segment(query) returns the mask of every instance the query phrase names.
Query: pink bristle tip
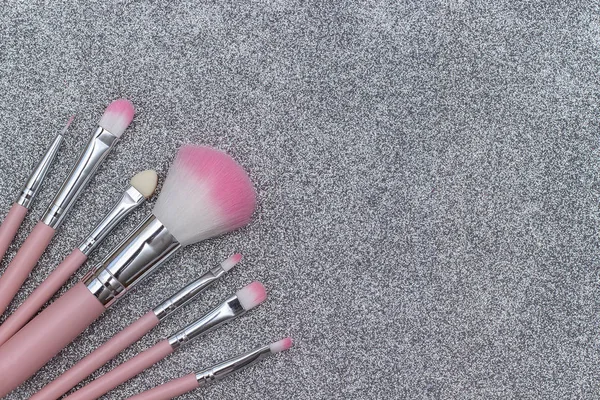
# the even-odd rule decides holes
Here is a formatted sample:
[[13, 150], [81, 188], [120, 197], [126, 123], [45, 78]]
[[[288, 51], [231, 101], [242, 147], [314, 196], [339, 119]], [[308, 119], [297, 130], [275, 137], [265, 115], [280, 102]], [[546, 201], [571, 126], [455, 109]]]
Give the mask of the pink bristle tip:
[[106, 109], [104, 113], [112, 112], [122, 114], [126, 116], [132, 120], [135, 112], [134, 106], [133, 106], [132, 102], [126, 99], [118, 99], [111, 102]]
[[255, 281], [241, 289], [236, 294], [240, 303], [245, 310], [249, 310], [255, 307], [261, 303], [266, 300], [267, 296], [266, 290], [264, 286], [259, 282]]
[[74, 115], [72, 116], [71, 116], [67, 122], [65, 129], [69, 127], [75, 118], [75, 115]]
[[293, 343], [292, 339], [288, 337], [272, 344], [269, 346], [272, 353], [278, 353], [287, 350], [292, 347]]
[[221, 263], [221, 266], [225, 272], [230, 270], [242, 259], [242, 255], [238, 253], [231, 256], [227, 259]]
[[[187, 166], [192, 174], [196, 174], [201, 181], [211, 181], [211, 194], [216, 204], [218, 204], [223, 214], [230, 217], [231, 231], [247, 224], [255, 208], [256, 198], [254, 189], [245, 170], [225, 152], [210, 147], [192, 146], [185, 146], [180, 151], [177, 159]], [[221, 180], [216, 182], [216, 178]]]
[[128, 99], [118, 99], [109, 104], [100, 120], [99, 125], [113, 134], [120, 137], [122, 134], [132, 121], [134, 116], [135, 110], [133, 105]]
[[210, 147], [198, 146], [185, 146], [180, 149], [163, 185], [162, 191], [155, 205], [153, 212], [182, 245], [187, 245], [226, 233], [246, 225], [250, 220], [255, 209], [256, 197], [253, 186], [247, 173], [235, 160], [225, 153]]

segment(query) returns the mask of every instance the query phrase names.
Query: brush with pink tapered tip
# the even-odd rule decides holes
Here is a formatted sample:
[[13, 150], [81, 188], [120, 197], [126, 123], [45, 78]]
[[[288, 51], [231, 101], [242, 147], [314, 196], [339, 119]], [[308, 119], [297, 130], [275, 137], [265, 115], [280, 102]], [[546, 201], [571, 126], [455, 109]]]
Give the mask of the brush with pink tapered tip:
[[68, 400], [82, 400], [95, 399], [99, 397], [135, 376], [164, 358], [176, 350], [182, 345], [244, 314], [264, 301], [267, 296], [264, 286], [258, 282], [253, 282], [240, 290], [234, 295], [225, 300], [222, 304], [182, 330], [141, 353], [85, 386], [67, 397]]
[[87, 356], [70, 369], [51, 382], [29, 399], [32, 400], [55, 400], [67, 392], [81, 381], [112, 359], [156, 326], [169, 315], [192, 300], [208, 287], [236, 265], [241, 259], [241, 254], [235, 254], [193, 282], [187, 285], [175, 294], [162, 302], [156, 307], [134, 322]]
[[206, 386], [210, 382], [223, 379], [233, 373], [253, 365], [273, 354], [287, 350], [292, 347], [292, 342], [291, 338], [285, 338], [275, 343], [261, 347], [249, 352], [227, 360], [198, 373], [193, 373], [171, 381], [129, 398], [132, 400], [167, 400], [182, 395], [198, 388]]
[[123, 193], [119, 200], [110, 211], [88, 236], [83, 240], [79, 247], [73, 250], [70, 254], [28, 297], [6, 321], [0, 325], [0, 346], [8, 340], [31, 319], [48, 300], [62, 287], [78, 268], [86, 262], [89, 256], [106, 237], [121, 221], [153, 195], [157, 185], [158, 177], [154, 170], [146, 170], [137, 174], [131, 179], [129, 188]]
[[254, 189], [248, 176], [241, 166], [225, 153], [209, 147], [184, 146], [178, 153], [166, 179], [151, 215], [80, 282], [33, 319], [0, 348], [0, 397], [4, 396], [25, 381], [77, 336], [107, 308], [144, 278], [151, 274], [182, 247], [232, 231], [245, 225], [249, 222], [255, 208], [256, 199]]
[[34, 228], [13, 259], [0, 279], [0, 313], [4, 312], [37, 263], [40, 257], [48, 246], [56, 231], [89, 181], [133, 119], [134, 109], [132, 104], [127, 100], [122, 99], [114, 101], [108, 106], [99, 122], [99, 126], [88, 143], [75, 166], [50, 205], [41, 221]]
[[64, 136], [75, 116], [72, 116], [68, 121], [62, 132], [56, 135], [56, 136], [51, 144], [22, 189], [18, 198], [9, 211], [9, 212], [0, 226], [0, 260], [2, 259], [15, 236], [35, 198], [39, 192], [50, 168], [58, 153], [60, 146], [64, 140]]

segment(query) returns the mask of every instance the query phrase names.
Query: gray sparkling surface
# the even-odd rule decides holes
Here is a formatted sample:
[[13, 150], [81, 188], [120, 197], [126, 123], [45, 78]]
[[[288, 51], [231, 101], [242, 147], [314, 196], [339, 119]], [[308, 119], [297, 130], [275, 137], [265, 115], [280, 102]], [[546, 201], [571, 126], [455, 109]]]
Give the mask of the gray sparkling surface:
[[[44, 211], [110, 99], [129, 97], [138, 108], [134, 123], [86, 191], [12, 306], [11, 312], [94, 225], [138, 170], [155, 167], [163, 178], [178, 147], [188, 143], [212, 145], [228, 151], [247, 168], [259, 192], [259, 208], [251, 225], [233, 234], [190, 247], [115, 306], [8, 399], [24, 399], [175, 290], [237, 250], [245, 255], [244, 262], [220, 283], [94, 375], [105, 372], [179, 328], [245, 284], [258, 278], [268, 287], [271, 300], [243, 318], [191, 344], [109, 394], [106, 399], [120, 399], [286, 335], [294, 337], [297, 346], [231, 378], [183, 398], [236, 399], [553, 398], [597, 398], [600, 388], [598, 280], [599, 114], [600, 25], [598, 3], [477, 1], [437, 2], [296, 2], [278, 1], [245, 3], [132, 1], [45, 5], [41, 2], [5, 1], [0, 9], [0, 207], [6, 210], [51, 138], [74, 112], [77, 116], [51, 176], [3, 264], [7, 262]], [[124, 224], [77, 275], [77, 279], [151, 209], [151, 203]]]

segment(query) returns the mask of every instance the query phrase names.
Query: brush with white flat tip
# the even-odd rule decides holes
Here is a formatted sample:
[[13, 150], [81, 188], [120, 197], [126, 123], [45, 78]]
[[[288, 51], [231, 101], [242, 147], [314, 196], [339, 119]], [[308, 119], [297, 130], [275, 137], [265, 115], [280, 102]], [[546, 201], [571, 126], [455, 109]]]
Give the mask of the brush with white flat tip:
[[75, 166], [67, 178], [42, 219], [35, 227], [21, 247], [0, 278], [0, 313], [4, 312], [35, 266], [69, 211], [89, 181], [133, 119], [134, 109], [132, 104], [127, 100], [122, 99], [114, 101], [108, 106], [99, 122], [99, 126], [88, 143]]
[[182, 247], [226, 233], [243, 226], [249, 222], [255, 208], [255, 192], [248, 176], [241, 166], [225, 153], [209, 147], [184, 146], [179, 152], [169, 172], [151, 215], [78, 284], [68, 291], [27, 324], [0, 348], [0, 397], [4, 396], [25, 381], [77, 336], [112, 304], [144, 278], [152, 273]]
[[112, 359], [155, 327], [167, 317], [178, 309], [191, 301], [235, 266], [243, 257], [239, 254], [235, 254], [223, 262], [183, 288], [120, 332], [80, 361], [70, 369], [51, 382], [29, 399], [32, 400], [55, 400], [70, 390], [92, 373]]
[[137, 174], [131, 179], [129, 188], [123, 194], [111, 210], [95, 228], [82, 242], [79, 247], [73, 250], [70, 254], [30, 295], [18, 309], [5, 321], [0, 326], [0, 346], [8, 340], [31, 319], [48, 300], [62, 287], [81, 265], [86, 262], [88, 257], [115, 227], [126, 217], [153, 195], [157, 185], [158, 177], [154, 170], [146, 170]]
[[254, 282], [240, 290], [234, 295], [228, 298], [220, 305], [193, 323], [168, 338], [161, 341], [149, 349], [144, 351], [70, 395], [66, 400], [83, 400], [96, 399], [125, 382], [166, 357], [185, 344], [205, 333], [209, 332], [243, 314], [263, 302], [267, 296], [264, 286], [258, 282]]
[[261, 347], [249, 352], [227, 360], [197, 373], [193, 373], [171, 381], [129, 398], [132, 400], [168, 400], [205, 386], [211, 382], [220, 380], [236, 372], [253, 365], [273, 354], [287, 350], [292, 347], [292, 342], [291, 338], [286, 338], [274, 343]]
[[0, 260], [2, 259], [15, 236], [35, 198], [39, 192], [50, 168], [58, 153], [60, 146], [64, 140], [64, 136], [75, 116], [72, 116], [68, 121], [62, 132], [56, 135], [48, 149], [28, 179], [21, 191], [17, 200], [12, 206], [4, 220], [0, 226]]

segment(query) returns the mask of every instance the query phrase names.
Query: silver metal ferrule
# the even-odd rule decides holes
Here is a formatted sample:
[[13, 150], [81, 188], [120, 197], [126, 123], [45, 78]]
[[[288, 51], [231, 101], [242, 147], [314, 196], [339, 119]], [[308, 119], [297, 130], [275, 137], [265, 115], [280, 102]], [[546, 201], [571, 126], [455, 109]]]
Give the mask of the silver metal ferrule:
[[135, 187], [130, 186], [123, 194], [120, 199], [111, 210], [87, 237], [81, 243], [78, 248], [84, 255], [89, 256], [101, 242], [120, 222], [147, 199]]
[[48, 208], [42, 220], [43, 223], [55, 229], [59, 227], [84, 188], [118, 140], [118, 137], [101, 127], [99, 127], [91, 138], [75, 166]]
[[153, 272], [173, 255], [182, 246], [175, 238], [154, 215], [150, 215], [132, 234], [110, 253], [108, 257], [92, 270], [83, 280], [89, 290], [103, 304], [108, 307], [128, 290]]
[[173, 312], [191, 301], [209, 286], [220, 278], [226, 271], [219, 265], [203, 275], [198, 279], [189, 284], [154, 308], [153, 311], [159, 321], [161, 321]]
[[239, 356], [230, 359], [214, 366], [206, 370], [196, 373], [196, 379], [201, 387], [213, 381], [222, 379], [235, 372], [239, 371], [256, 363], [266, 358], [272, 354], [269, 346], [265, 346]]
[[190, 341], [195, 338], [216, 328], [222, 324], [230, 321], [246, 312], [240, 303], [236, 295], [233, 295], [222, 304], [211, 311], [190, 325], [168, 338], [169, 343], [174, 350], [178, 348], [183, 344]]
[[45, 179], [50, 167], [57, 155], [64, 138], [63, 134], [58, 134], [55, 138], [38, 164], [23, 187], [16, 202], [20, 205], [28, 209], [41, 188], [42, 184]]

